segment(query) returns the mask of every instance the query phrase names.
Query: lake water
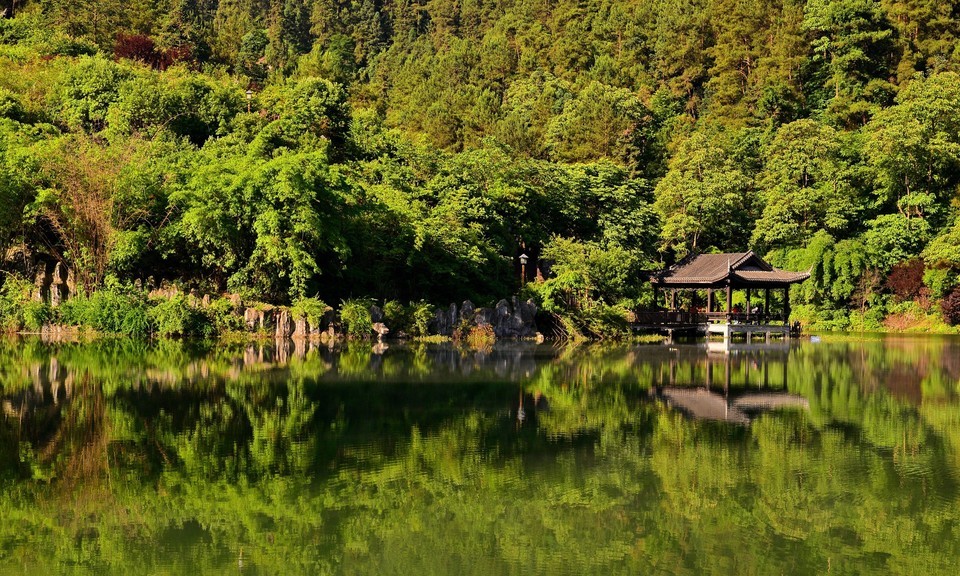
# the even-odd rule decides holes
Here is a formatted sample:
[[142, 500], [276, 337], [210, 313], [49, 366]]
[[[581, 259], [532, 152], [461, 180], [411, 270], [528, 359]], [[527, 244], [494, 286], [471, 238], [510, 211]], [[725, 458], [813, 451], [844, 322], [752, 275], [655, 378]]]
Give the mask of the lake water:
[[340, 352], [300, 345], [187, 346], [176, 342], [64, 344], [12, 339], [0, 343], [0, 574], [692, 574], [956, 574], [960, 563], [960, 340], [943, 338], [889, 338], [710, 349], [703, 344], [564, 348], [531, 344], [500, 345], [479, 352], [440, 345], [352, 346]]

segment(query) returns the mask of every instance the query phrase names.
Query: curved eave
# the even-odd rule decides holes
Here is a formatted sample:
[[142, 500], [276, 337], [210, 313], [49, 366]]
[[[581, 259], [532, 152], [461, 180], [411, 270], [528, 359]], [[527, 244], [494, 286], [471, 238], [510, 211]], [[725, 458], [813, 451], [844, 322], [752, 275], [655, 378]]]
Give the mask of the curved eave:
[[740, 285], [786, 286], [805, 281], [810, 277], [810, 273], [806, 272], [788, 272], [779, 270], [775, 270], [770, 272], [734, 272], [731, 276], [732, 284]]
[[659, 287], [694, 289], [721, 288], [728, 284], [739, 288], [758, 287], [762, 288], [783, 287], [804, 281], [810, 277], [810, 272], [788, 272], [774, 269], [770, 271], [736, 271], [716, 277], [684, 277], [680, 278], [668, 277], [652, 277], [650, 282]]

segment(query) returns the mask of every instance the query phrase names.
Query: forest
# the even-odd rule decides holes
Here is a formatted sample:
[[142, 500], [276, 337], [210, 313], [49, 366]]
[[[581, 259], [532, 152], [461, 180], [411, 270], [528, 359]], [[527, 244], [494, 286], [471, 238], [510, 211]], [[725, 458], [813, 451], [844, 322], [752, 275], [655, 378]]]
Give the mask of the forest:
[[[811, 280], [793, 288], [794, 317], [812, 329], [950, 331], [960, 318], [960, 2], [927, 0], [359, 0], [5, 0], [0, 11], [0, 320], [9, 327], [58, 317], [45, 303], [29, 303], [30, 261], [60, 262], [71, 270], [81, 293], [135, 301], [145, 285], [173, 284], [198, 293], [227, 294], [269, 303], [374, 301], [490, 303], [518, 292], [591, 334], [653, 302], [643, 275], [693, 253], [755, 250], [777, 267], [811, 271]], [[532, 260], [521, 283], [520, 254]]]

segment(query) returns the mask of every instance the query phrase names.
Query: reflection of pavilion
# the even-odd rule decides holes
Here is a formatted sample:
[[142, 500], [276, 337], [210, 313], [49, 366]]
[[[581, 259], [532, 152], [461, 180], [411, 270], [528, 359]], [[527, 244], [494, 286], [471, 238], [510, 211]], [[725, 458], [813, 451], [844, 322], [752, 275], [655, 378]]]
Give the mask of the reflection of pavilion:
[[787, 392], [787, 365], [790, 348], [788, 344], [766, 345], [724, 345], [722, 354], [713, 353], [709, 343], [704, 347], [683, 347], [671, 348], [671, 358], [661, 364], [651, 394], [664, 400], [672, 407], [695, 419], [714, 420], [746, 424], [761, 413], [784, 408], [797, 408], [808, 409], [809, 403], [804, 397]]

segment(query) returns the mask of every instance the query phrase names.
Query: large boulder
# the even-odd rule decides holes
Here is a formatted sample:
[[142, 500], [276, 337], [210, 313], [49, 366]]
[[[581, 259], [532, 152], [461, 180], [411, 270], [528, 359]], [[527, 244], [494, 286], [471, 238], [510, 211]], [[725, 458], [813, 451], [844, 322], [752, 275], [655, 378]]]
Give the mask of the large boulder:
[[305, 317], [299, 317], [294, 322], [294, 326], [293, 337], [296, 339], [307, 339], [310, 335], [310, 330], [308, 322]]
[[44, 262], [40, 262], [37, 267], [35, 279], [35, 289], [33, 295], [33, 300], [38, 301], [45, 301], [48, 295], [50, 286], [53, 281], [52, 276], [46, 263]]
[[458, 317], [456, 304], [451, 304], [448, 309], [438, 309], [431, 324], [431, 329], [434, 334], [446, 336], [451, 336], [457, 324]]
[[377, 334], [378, 342], [382, 342], [383, 338], [390, 332], [389, 328], [382, 322], [375, 322], [372, 326], [373, 331]]
[[273, 315], [275, 319], [275, 338], [278, 340], [288, 339], [293, 333], [294, 326], [288, 308], [280, 308], [275, 310]]
[[497, 338], [523, 338], [534, 337], [537, 332], [535, 322], [536, 306], [531, 299], [526, 302], [520, 302], [517, 297], [513, 297], [510, 304], [505, 299], [498, 302], [493, 312], [491, 321]]
[[474, 324], [481, 327], [493, 324], [495, 310], [488, 308], [482, 307], [475, 310], [474, 315]]
[[459, 319], [461, 322], [470, 323], [474, 322], [475, 306], [470, 300], [465, 300], [462, 304], [460, 308]]

